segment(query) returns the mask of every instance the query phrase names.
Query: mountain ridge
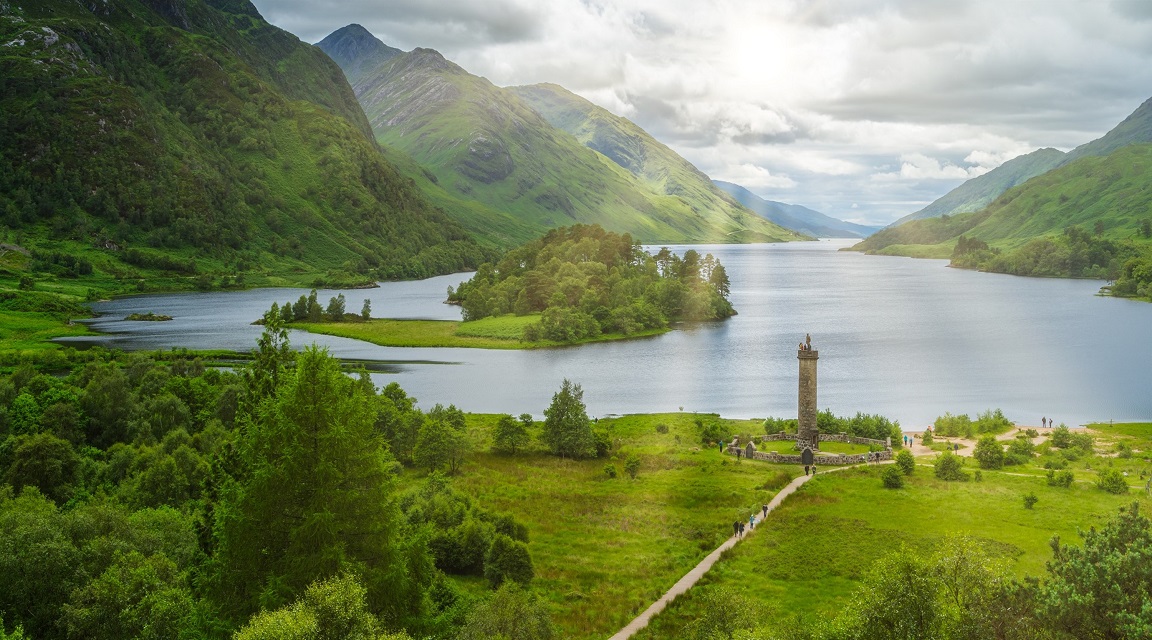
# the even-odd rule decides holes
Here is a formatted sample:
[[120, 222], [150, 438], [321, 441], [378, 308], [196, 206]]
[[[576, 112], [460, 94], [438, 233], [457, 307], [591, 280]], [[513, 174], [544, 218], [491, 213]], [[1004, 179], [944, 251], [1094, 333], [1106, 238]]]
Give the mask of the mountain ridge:
[[865, 238], [876, 232], [881, 228], [857, 224], [841, 220], [803, 206], [773, 201], [762, 198], [741, 185], [718, 180], [712, 180], [716, 185], [752, 211], [769, 219], [782, 226], [807, 235], [829, 238]]
[[455, 199], [476, 201], [487, 208], [503, 212], [541, 231], [574, 223], [598, 224], [617, 233], [626, 232], [645, 242], [709, 242], [786, 241], [804, 237], [761, 219], [724, 196], [713, 193], [710, 198], [700, 198], [698, 193], [665, 193], [652, 190], [631, 173], [606, 156], [583, 145], [569, 133], [552, 125], [513, 90], [498, 87], [482, 77], [473, 75], [432, 49], [419, 48], [385, 59], [370, 72], [360, 72], [352, 86], [380, 143], [407, 155], [434, 176], [437, 185]]

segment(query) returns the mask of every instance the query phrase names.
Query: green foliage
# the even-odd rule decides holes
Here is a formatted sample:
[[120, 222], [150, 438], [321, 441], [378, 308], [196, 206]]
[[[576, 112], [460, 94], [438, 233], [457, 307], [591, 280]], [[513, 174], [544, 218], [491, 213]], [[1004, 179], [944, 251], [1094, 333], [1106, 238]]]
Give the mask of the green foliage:
[[931, 446], [934, 442], [934, 435], [932, 429], [926, 429], [921, 436], [921, 444], [924, 446]]
[[936, 457], [934, 464], [934, 473], [936, 478], [947, 481], [964, 481], [968, 480], [968, 475], [963, 470], [963, 459], [950, 451], [945, 451]]
[[42, 494], [60, 504], [65, 503], [72, 495], [78, 479], [80, 461], [71, 444], [48, 433], [41, 433], [34, 436], [24, 436], [17, 438], [4, 480], [18, 492], [26, 486], [36, 487]]
[[639, 456], [635, 454], [630, 454], [627, 458], [624, 464], [624, 469], [631, 479], [635, 480], [639, 472], [641, 464], [641, 461]]
[[852, 436], [882, 440], [891, 437], [894, 444], [902, 439], [902, 432], [898, 423], [880, 415], [858, 413], [851, 417], [839, 417], [834, 415], [829, 408], [817, 414], [817, 427], [820, 433], [846, 433]]
[[933, 424], [933, 428], [936, 434], [946, 437], [972, 437], [975, 432], [975, 428], [970, 418], [967, 414], [963, 414], [956, 416], [946, 412], [943, 416], [937, 417]]
[[1073, 472], [1069, 470], [1060, 470], [1050, 469], [1046, 475], [1048, 486], [1067, 488], [1073, 484], [1075, 478]]
[[524, 584], [528, 584], [534, 578], [534, 571], [531, 557], [525, 544], [502, 533], [498, 533], [493, 539], [490, 547], [484, 558], [484, 575], [493, 589], [509, 581]]
[[702, 602], [702, 614], [688, 625], [684, 637], [702, 640], [732, 639], [739, 632], [755, 628], [763, 611], [763, 607], [739, 591], [725, 587], [714, 587], [701, 591], [700, 598]]
[[1053, 558], [1048, 564], [1048, 580], [1042, 582], [1036, 595], [1040, 617], [1047, 625], [1073, 638], [1128, 638], [1147, 637], [1152, 630], [1152, 533], [1148, 518], [1140, 513], [1136, 503], [1098, 529], [1081, 532], [1083, 547], [1061, 545], [1058, 535], [1051, 540]]
[[489, 640], [496, 638], [503, 640], [549, 640], [556, 635], [545, 604], [540, 598], [516, 581], [502, 583], [498, 589], [472, 608], [456, 636], [457, 640]]
[[434, 472], [443, 465], [451, 475], [456, 473], [471, 450], [471, 444], [467, 434], [462, 412], [452, 404], [446, 409], [438, 403], [428, 414], [417, 434], [413, 456], [413, 463]]
[[1050, 435], [1052, 446], [1063, 449], [1068, 448], [1072, 446], [1072, 435], [1070, 429], [1066, 426], [1062, 424], [1060, 426], [1052, 430]]
[[1004, 451], [1002, 446], [993, 434], [988, 434], [981, 436], [976, 445], [973, 455], [979, 465], [983, 469], [1000, 469], [1004, 463]]
[[1034, 492], [1030, 492], [1023, 495], [1023, 502], [1025, 509], [1031, 510], [1038, 501], [1039, 499]]
[[896, 465], [885, 465], [881, 473], [882, 484], [885, 488], [894, 489], [898, 489], [903, 488], [905, 480], [904, 481], [905, 474], [901, 468]]
[[611, 463], [605, 465], [603, 469], [605, 474], [609, 479], [613, 479], [618, 477], [618, 471], [615, 465]]
[[895, 455], [895, 467], [899, 469], [904, 475], [912, 475], [915, 470], [915, 459], [912, 453], [907, 449], [902, 449]]
[[1114, 469], [1107, 468], [1100, 470], [1096, 483], [1097, 488], [1109, 493], [1121, 495], [1129, 493], [1129, 487], [1125, 478], [1121, 472]]
[[375, 430], [374, 391], [344, 375], [337, 360], [315, 346], [300, 353], [293, 368], [271, 396], [259, 404], [239, 443], [241, 471], [236, 481], [225, 486], [217, 510], [219, 542], [218, 602], [234, 617], [248, 615], [258, 609], [280, 607], [314, 581], [355, 569], [367, 587], [369, 607], [392, 623], [419, 611], [432, 566], [417, 541], [401, 539], [400, 514], [391, 497], [394, 485], [387, 449]]
[[731, 438], [731, 433], [725, 429], [723, 424], [717, 421], [704, 421], [699, 419], [695, 422], [700, 433], [700, 440], [703, 445], [711, 445], [717, 442], [727, 441]]
[[519, 420], [508, 414], [503, 414], [498, 419], [493, 438], [493, 450], [500, 453], [515, 454], [526, 447], [529, 442], [529, 428], [533, 422], [530, 414], [523, 414]]
[[395, 636], [381, 634], [379, 623], [367, 608], [367, 590], [354, 576], [346, 575], [315, 582], [307, 588], [302, 597], [291, 604], [273, 611], [263, 611], [253, 616], [247, 624], [233, 635], [233, 640], [354, 640], [382, 640], [386, 637], [396, 640], [409, 638], [405, 633]]
[[602, 333], [628, 334], [666, 327], [670, 321], [723, 319], [735, 313], [719, 286], [710, 280], [721, 266], [710, 254], [702, 258], [693, 250], [687, 250], [682, 258], [665, 248], [655, 256], [648, 254], [629, 236], [607, 232], [598, 226], [578, 225], [550, 231], [542, 238], [506, 253], [499, 262], [482, 264], [473, 278], [448, 294], [450, 301], [460, 302], [466, 322], [513, 313], [519, 315], [542, 313], [540, 323], [525, 339], [537, 337], [558, 342], [573, 342], [596, 337]]
[[541, 438], [553, 455], [575, 458], [587, 458], [596, 456], [596, 443], [582, 398], [583, 392], [580, 386], [564, 378], [561, 389], [554, 395], [550, 406], [546, 409]]

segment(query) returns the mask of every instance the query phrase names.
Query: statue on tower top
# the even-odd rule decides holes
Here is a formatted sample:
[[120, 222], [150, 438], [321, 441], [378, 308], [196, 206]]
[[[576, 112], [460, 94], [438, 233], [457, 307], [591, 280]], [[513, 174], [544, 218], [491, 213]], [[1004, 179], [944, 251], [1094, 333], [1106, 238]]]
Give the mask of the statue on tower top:
[[806, 334], [805, 345], [805, 350], [810, 351], [811, 349], [811, 338], [810, 334]]

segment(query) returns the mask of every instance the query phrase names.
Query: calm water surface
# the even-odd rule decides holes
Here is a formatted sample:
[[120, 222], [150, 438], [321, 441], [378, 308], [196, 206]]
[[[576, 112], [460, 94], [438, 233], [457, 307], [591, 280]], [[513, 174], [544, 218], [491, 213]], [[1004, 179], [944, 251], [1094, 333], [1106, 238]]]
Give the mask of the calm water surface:
[[[872, 256], [836, 251], [847, 242], [695, 246], [720, 258], [731, 278], [731, 299], [740, 314], [726, 321], [686, 327], [655, 338], [535, 351], [387, 348], [347, 339], [292, 332], [294, 346], [319, 343], [341, 358], [386, 361], [390, 373], [372, 374], [379, 385], [396, 380], [427, 409], [436, 403], [453, 403], [467, 411], [541, 414], [565, 376], [581, 384], [591, 415], [684, 410], [719, 413], [727, 417], [795, 416], [797, 400], [796, 344], [809, 332], [819, 353], [819, 406], [841, 414], [880, 413], [899, 420], [907, 428], [925, 426], [944, 411], [974, 413], [999, 406], [1013, 421], [1038, 425], [1043, 415], [1074, 425], [1097, 420], [1152, 420], [1152, 304], [1094, 296], [1100, 282], [1022, 278], [949, 269], [944, 261]], [[261, 331], [250, 323], [273, 303], [297, 299], [305, 289], [262, 289], [236, 292], [136, 296], [93, 305], [102, 316], [90, 322], [94, 329], [110, 333], [98, 341], [122, 349], [187, 348], [249, 350]], [[378, 289], [345, 291], [348, 311], [357, 311], [368, 297], [375, 317], [460, 319], [459, 308], [443, 304], [446, 288], [468, 278], [466, 273], [417, 282], [385, 283]], [[126, 322], [126, 314], [148, 311], [175, 316], [172, 322]], [[322, 305], [339, 291], [319, 291]]]

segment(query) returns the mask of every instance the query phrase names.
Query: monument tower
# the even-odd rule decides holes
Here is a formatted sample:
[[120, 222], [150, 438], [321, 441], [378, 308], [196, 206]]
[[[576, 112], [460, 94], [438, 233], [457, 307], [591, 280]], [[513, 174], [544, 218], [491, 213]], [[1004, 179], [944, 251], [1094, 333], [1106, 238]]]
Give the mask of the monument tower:
[[801, 451], [808, 448], [816, 452], [819, 443], [817, 423], [817, 371], [818, 351], [812, 349], [810, 335], [807, 334], [805, 342], [800, 344], [798, 352], [799, 368], [798, 432], [796, 448]]

